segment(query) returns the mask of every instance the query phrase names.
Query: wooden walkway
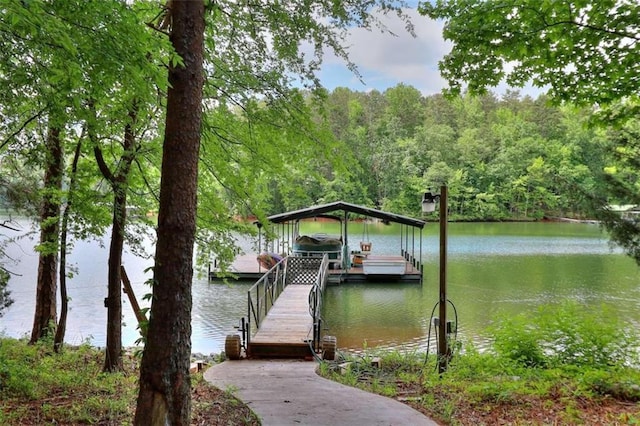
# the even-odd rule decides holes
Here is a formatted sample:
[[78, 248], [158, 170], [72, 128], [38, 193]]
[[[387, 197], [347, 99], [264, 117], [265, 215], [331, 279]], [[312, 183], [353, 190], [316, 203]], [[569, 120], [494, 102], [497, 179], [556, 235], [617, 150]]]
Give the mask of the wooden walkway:
[[252, 357], [313, 357], [313, 350], [310, 342], [313, 338], [313, 319], [309, 311], [309, 295], [312, 285], [293, 284], [287, 286], [280, 295], [260, 325], [257, 332], [250, 340], [249, 351]]
[[[407, 261], [401, 256], [378, 255], [370, 254], [366, 259], [375, 260], [405, 261], [405, 271], [404, 275], [391, 277], [385, 276], [369, 276], [365, 275], [362, 265], [352, 265], [348, 270], [338, 269], [333, 269], [329, 270], [329, 284], [337, 284], [345, 282], [357, 282], [374, 281], [383, 279], [392, 281], [421, 283], [422, 275], [422, 271], [416, 268], [412, 263]], [[264, 267], [260, 267], [256, 259], [258, 255], [252, 254], [238, 256], [231, 266], [230, 271], [236, 276], [238, 280], [256, 280], [263, 276], [266, 271]], [[210, 279], [215, 280], [221, 278], [216, 270], [214, 269], [209, 272]]]

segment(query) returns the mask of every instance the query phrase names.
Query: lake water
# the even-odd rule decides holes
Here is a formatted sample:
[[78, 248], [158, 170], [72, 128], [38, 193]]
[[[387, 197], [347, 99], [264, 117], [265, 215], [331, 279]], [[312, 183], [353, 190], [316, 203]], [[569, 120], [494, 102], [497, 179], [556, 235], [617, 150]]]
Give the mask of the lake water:
[[[486, 344], [485, 329], [498, 312], [517, 313], [535, 310], [540, 305], [571, 299], [592, 310], [603, 304], [610, 305], [632, 326], [640, 325], [640, 271], [633, 261], [609, 246], [606, 236], [595, 225], [560, 223], [454, 223], [449, 225], [448, 258], [448, 295], [457, 310], [460, 339], [475, 341], [480, 348]], [[438, 299], [438, 224], [428, 224], [424, 233], [423, 254], [425, 277], [423, 284], [378, 283], [372, 284], [345, 284], [329, 288], [325, 294], [323, 316], [329, 333], [337, 337], [338, 347], [355, 351], [368, 347], [426, 349], [431, 312]], [[105, 344], [106, 312], [103, 303], [106, 293], [107, 249], [95, 241], [77, 243], [70, 259], [77, 269], [69, 284], [70, 306], [67, 342], [73, 344], [88, 340], [97, 347]], [[232, 332], [246, 312], [246, 293], [252, 283], [210, 283], [204, 277], [193, 279], [193, 352], [218, 353], [223, 349], [225, 335]], [[13, 337], [19, 337], [31, 332], [38, 259], [26, 239], [19, 245], [10, 245], [6, 252], [20, 263], [4, 265], [19, 275], [12, 278], [8, 287], [15, 302], [0, 319], [0, 332]], [[351, 247], [364, 238], [373, 242], [373, 251], [382, 254], [399, 254], [399, 227], [370, 224], [365, 231], [360, 224], [354, 224], [350, 233]], [[127, 252], [123, 262], [142, 307], [147, 303], [141, 297], [151, 291], [145, 282], [151, 275], [144, 270], [153, 263]], [[124, 314], [123, 345], [132, 346], [138, 337], [134, 315], [124, 295]], [[338, 232], [330, 224], [310, 223], [304, 225], [304, 232]]]

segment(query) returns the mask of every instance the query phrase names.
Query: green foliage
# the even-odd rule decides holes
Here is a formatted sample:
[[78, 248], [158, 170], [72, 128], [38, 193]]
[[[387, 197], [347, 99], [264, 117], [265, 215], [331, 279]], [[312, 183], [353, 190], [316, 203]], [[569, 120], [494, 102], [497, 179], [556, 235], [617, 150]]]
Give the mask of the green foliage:
[[[593, 203], [596, 208], [593, 215], [601, 220], [613, 240], [622, 247], [640, 265], [640, 224], [636, 216], [623, 216], [618, 212], [613, 210], [610, 205], [634, 206], [640, 204], [640, 181], [638, 177], [638, 170], [640, 166], [640, 121], [635, 117], [630, 119], [627, 117], [615, 127], [608, 131], [607, 135], [614, 152], [613, 157], [604, 169], [604, 179], [602, 191], [593, 196]], [[625, 110], [628, 108], [619, 106], [619, 109]]]
[[622, 369], [607, 370], [599, 369], [587, 369], [580, 372], [581, 378], [579, 385], [587, 392], [600, 396], [610, 395], [615, 398], [624, 401], [640, 401], [640, 386], [637, 382], [637, 377], [629, 374], [628, 370]]
[[[490, 351], [480, 351], [472, 345], [467, 345], [464, 351], [453, 358], [446, 372], [440, 375], [432, 362], [423, 362], [423, 356], [415, 352], [392, 351], [385, 353], [376, 351], [357, 356], [348, 356], [340, 365], [321, 363], [320, 374], [339, 382], [388, 396], [402, 394], [403, 400], [414, 406], [418, 403], [431, 417], [453, 424], [468, 421], [466, 415], [473, 417], [478, 413], [496, 413], [492, 420], [519, 424], [517, 419], [524, 419], [529, 422], [535, 419], [563, 418], [568, 423], [592, 422], [597, 418], [606, 423], [612, 421], [606, 409], [594, 408], [585, 414], [579, 407], [599, 407], [613, 399], [623, 404], [640, 401], [640, 370], [629, 366], [545, 365], [528, 366], [519, 360], [513, 360], [508, 357], [498, 356]], [[633, 408], [629, 408], [624, 416], [630, 422], [634, 420]], [[534, 412], [541, 407], [545, 407], [545, 413], [541, 418]], [[375, 367], [370, 363], [375, 358], [380, 359], [380, 367]]]
[[[465, 97], [446, 103], [440, 96], [424, 97], [414, 88], [400, 85], [383, 92], [359, 93], [340, 88], [329, 94], [315, 87], [316, 61], [299, 61], [306, 41], [312, 40], [318, 60], [327, 45], [343, 56], [339, 31], [344, 25], [376, 26], [368, 4], [319, 2], [314, 10], [290, 3], [250, 12], [233, 2], [217, 2], [207, 16], [210, 31], [207, 40], [207, 116], [205, 120], [200, 183], [202, 246], [224, 258], [233, 255], [229, 232], [247, 231], [232, 221], [235, 216], [258, 215], [339, 199], [417, 215], [417, 197], [426, 187], [447, 182], [452, 188], [452, 216], [468, 219], [538, 218], [550, 211], [576, 205], [573, 188], [565, 188], [558, 203], [554, 185], [565, 177], [549, 171], [559, 170], [556, 154], [542, 154], [536, 145], [561, 145], [544, 138], [565, 136], [558, 122], [559, 111], [546, 107], [543, 100], [520, 99], [513, 93], [500, 102], [492, 96], [477, 100]], [[85, 133], [77, 134], [82, 125], [93, 132], [93, 145], [99, 145], [115, 169], [124, 153], [121, 136], [124, 126], [132, 123], [129, 113], [135, 100], [140, 116], [158, 118], [136, 121], [135, 133], [143, 137], [128, 184], [130, 201], [143, 214], [156, 209], [158, 151], [162, 114], [155, 94], [166, 91], [164, 69], [156, 65], [168, 63], [173, 53], [166, 36], [139, 23], [150, 21], [157, 11], [146, 2], [59, 3], [39, 0], [26, 3], [7, 2], [1, 25], [6, 34], [4, 61], [0, 61], [6, 97], [2, 98], [3, 138], [20, 157], [20, 167], [27, 158], [35, 169], [44, 157], [36, 142], [44, 137], [42, 128], [48, 114], [64, 109], [66, 116], [56, 118], [68, 123], [64, 140], [71, 145], [84, 140], [71, 223], [73, 234], [79, 238], [102, 234], [110, 220], [111, 191], [96, 169]], [[578, 183], [601, 165], [596, 163], [588, 167], [571, 158], [562, 167]], [[290, 73], [300, 74], [312, 90], [301, 92], [291, 89]], [[42, 61], [11, 61], [11, 57], [42, 57]], [[272, 44], [269, 27], [277, 28], [279, 36]], [[382, 7], [404, 16], [400, 9], [386, 3]], [[22, 188], [38, 187], [24, 176]], [[102, 25], [103, 16], [111, 16], [109, 25]], [[137, 229], [129, 229], [128, 236], [140, 235]], [[121, 75], [127, 75], [127, 85], [120, 85]], [[526, 139], [535, 132], [543, 138]], [[17, 177], [13, 167], [5, 174]], [[327, 21], [314, 19], [318, 15], [327, 16]]]
[[[34, 345], [28, 345], [26, 341], [3, 338], [0, 342], [0, 395], [3, 424], [21, 424], [25, 421], [33, 421], [39, 418], [44, 423], [64, 419], [65, 423], [81, 424], [94, 422], [98, 419], [119, 424], [131, 415], [131, 401], [135, 400], [135, 377], [126, 378], [121, 374], [101, 374], [102, 354], [89, 346], [68, 347], [60, 354], [53, 353], [51, 342], [40, 342]], [[30, 409], [32, 401], [43, 401], [43, 405], [34, 410]], [[76, 403], [68, 404], [64, 402], [72, 397]]]
[[[3, 311], [10, 306], [13, 302], [10, 296], [10, 292], [7, 288], [10, 277], [10, 274], [0, 265], [0, 317], [4, 316], [3, 315]], [[2, 249], [0, 246], [0, 255], [2, 255]]]
[[496, 87], [503, 79], [512, 86], [521, 86], [531, 80], [536, 87], [549, 87], [550, 94], [559, 100], [569, 100], [578, 104], [606, 103], [637, 93], [637, 74], [640, 6], [634, 2], [619, 1], [591, 2], [520, 0], [497, 1], [467, 0], [439, 0], [435, 2], [422, 2], [419, 8], [420, 13], [434, 19], [443, 19], [445, 23], [443, 34], [446, 39], [453, 41], [453, 49], [440, 63], [441, 73], [449, 82], [452, 92], [459, 93], [465, 85], [472, 93], [484, 93], [487, 87]]
[[[411, 28], [401, 2], [355, 2], [315, 1], [311, 7], [308, 2], [296, 0], [271, 4], [267, 7], [248, 8], [234, 1], [220, 1], [212, 4], [206, 16], [208, 29], [205, 44], [206, 97], [199, 179], [199, 262], [206, 265], [209, 254], [214, 254], [224, 267], [234, 256], [234, 232], [253, 233], [255, 228], [244, 226], [235, 220], [239, 217], [257, 217], [261, 222], [270, 213], [299, 208], [312, 204], [344, 198], [354, 202], [367, 202], [369, 198], [350, 171], [350, 153], [329, 133], [321, 103], [325, 95], [316, 74], [327, 49], [345, 61], [350, 69], [357, 73], [355, 65], [349, 60], [343, 37], [346, 30], [354, 26], [385, 31], [375, 12], [380, 9], [398, 15]], [[354, 104], [353, 118], [360, 115]], [[305, 87], [304, 93], [293, 87]]]
[[[29, 345], [26, 340], [0, 337], [0, 425], [50, 424], [89, 424], [122, 425], [131, 424], [138, 390], [139, 360], [125, 355], [124, 372], [106, 374], [101, 372], [103, 364], [103, 351], [85, 344], [77, 347], [64, 346], [62, 353], [54, 353], [50, 341]], [[196, 397], [194, 392], [192, 401], [195, 419], [203, 413], [207, 415], [212, 403], [224, 406], [223, 411], [239, 424], [258, 424], [253, 417], [248, 417], [250, 412], [246, 407], [237, 407], [242, 404], [230, 395], [222, 394], [214, 401]], [[207, 390], [206, 394], [211, 395], [201, 374], [192, 374], [193, 389]]]
[[[564, 303], [557, 306], [547, 306], [529, 315], [522, 314], [514, 317], [499, 316], [491, 329], [492, 345], [481, 350], [472, 344], [466, 344], [460, 353], [456, 353], [443, 374], [438, 373], [433, 355], [426, 359], [418, 352], [370, 350], [358, 355], [345, 355], [340, 364], [322, 363], [320, 374], [342, 383], [386, 395], [402, 395], [403, 401], [419, 406], [434, 418], [452, 424], [467, 424], [471, 418], [508, 424], [535, 423], [545, 424], [550, 419], [560, 419], [567, 423], [614, 423], [619, 420], [631, 424], [637, 420], [637, 403], [640, 399], [640, 365], [638, 357], [638, 337], [634, 326], [616, 320], [608, 309], [587, 308], [575, 303]], [[482, 417], [482, 412], [492, 417]], [[544, 414], [538, 412], [542, 407]]]
[[506, 359], [514, 361], [528, 367], [541, 367], [546, 365], [547, 359], [539, 342], [542, 337], [542, 333], [536, 324], [531, 324], [528, 317], [522, 315], [513, 317], [505, 316], [498, 318], [491, 333], [494, 340], [493, 346], [497, 353]]
[[[88, 2], [80, 1], [56, 2], [41, 0], [26, 2], [2, 1], [0, 27], [3, 34], [0, 62], [0, 80], [5, 88], [0, 97], [0, 113], [4, 119], [0, 131], [0, 147], [12, 155], [0, 155], [0, 167], [7, 180], [11, 203], [18, 208], [27, 207], [29, 212], [35, 214], [40, 198], [48, 194], [61, 202], [73, 199], [70, 228], [71, 237], [82, 239], [103, 235], [111, 220], [112, 188], [106, 186], [93, 160], [93, 145], [86, 142], [90, 127], [93, 142], [101, 147], [107, 157], [116, 163], [123, 154], [122, 136], [127, 125], [131, 125], [136, 136], [150, 144], [140, 151], [130, 181], [130, 202], [143, 212], [138, 216], [144, 220], [147, 211], [156, 209], [149, 185], [158, 177], [152, 168], [160, 162], [152, 154], [152, 144], [158, 125], [144, 118], [132, 124], [130, 113], [133, 103], [137, 105], [138, 116], [151, 118], [157, 115], [158, 92], [166, 91], [166, 72], [161, 65], [172, 52], [169, 41], [143, 24], [154, 11], [147, 2], [126, 3], [119, 1]], [[64, 152], [70, 152], [77, 146], [81, 146], [81, 157], [74, 177], [76, 183], [70, 195], [71, 170], [65, 171], [64, 191], [52, 191], [42, 186], [40, 174], [47, 154], [43, 148], [47, 125], [60, 127]], [[132, 226], [127, 235], [140, 237], [141, 233]], [[49, 252], [56, 249], [55, 244], [41, 247]], [[129, 242], [135, 248], [138, 240], [130, 237]], [[109, 16], [109, 22], [105, 25], [104, 16]], [[122, 84], [123, 74], [127, 84]]]
[[[315, 195], [319, 188], [325, 199], [331, 201], [344, 197], [359, 199], [364, 204], [414, 216], [419, 216], [419, 195], [427, 189], [445, 184], [449, 186], [449, 210], [452, 218], [467, 220], [497, 220], [514, 219], [535, 220], [547, 216], [583, 217], [589, 214], [588, 192], [602, 188], [604, 180], [601, 171], [610, 159], [607, 141], [597, 129], [586, 127], [591, 112], [574, 108], [551, 106], [544, 95], [535, 100], [511, 91], [498, 100], [493, 94], [475, 98], [466, 95], [450, 100], [437, 95], [416, 98], [414, 91], [402, 85], [384, 92], [357, 93], [341, 87], [328, 94], [325, 105], [333, 134], [343, 146], [341, 150], [351, 163], [348, 172], [323, 172], [326, 181], [319, 181], [313, 176], [307, 180], [298, 179], [297, 188], [303, 188], [302, 193]], [[421, 117], [411, 126], [402, 123], [403, 117], [410, 115]]]
[[347, 356], [346, 362], [338, 365], [325, 362], [321, 363], [320, 371], [322, 375], [335, 377], [339, 374], [341, 382], [351, 386], [364, 388], [386, 396], [395, 396], [397, 392], [397, 386], [402, 383], [412, 383], [418, 380], [422, 374], [423, 358], [415, 351], [381, 351], [371, 350], [360, 356]]
[[[602, 135], [580, 127], [588, 118], [584, 111], [549, 106], [547, 97], [532, 99], [510, 91], [499, 99], [492, 94], [477, 98], [464, 96], [448, 100], [439, 95], [423, 96], [415, 88], [401, 84], [385, 91], [357, 92], [341, 87], [330, 93], [318, 87], [316, 74], [323, 49], [331, 48], [348, 62], [340, 35], [349, 24], [372, 28], [378, 23], [371, 3], [320, 1], [310, 8], [303, 2], [283, 3], [255, 10], [227, 1], [209, 5], [207, 16], [205, 110], [199, 181], [199, 260], [204, 266], [213, 252], [221, 261], [234, 256], [234, 233], [255, 231], [237, 224], [236, 217], [255, 216], [262, 220], [267, 214], [340, 199], [419, 217], [419, 196], [426, 188], [449, 184], [451, 218], [470, 220], [538, 219], [545, 216], [585, 216], [587, 198], [580, 189], [597, 190], [603, 187], [598, 171], [616, 163], [608, 160]], [[6, 89], [0, 96], [0, 145], [15, 155], [0, 156], [0, 166], [19, 205], [37, 206], [38, 173], [45, 155], [41, 147], [49, 116], [62, 123], [66, 153], [79, 142], [82, 146], [70, 224], [73, 237], [82, 238], [103, 234], [111, 219], [113, 192], [96, 167], [92, 150], [98, 145], [113, 173], [128, 153], [123, 144], [123, 128], [131, 124], [138, 141], [134, 164], [127, 179], [128, 202], [142, 221], [157, 205], [164, 94], [166, 90], [165, 66], [175, 54], [164, 34], [140, 23], [151, 22], [158, 11], [156, 3], [108, 1], [93, 4], [76, 0], [69, 3], [34, 0], [26, 3], [5, 1], [0, 23], [4, 53], [0, 58], [0, 79]], [[385, 10], [406, 19], [400, 3], [374, 2]], [[129, 243], [135, 245], [139, 229], [128, 226]], [[313, 45], [313, 60], [300, 60]], [[138, 110], [137, 121], [129, 115], [134, 104]], [[66, 190], [55, 194], [63, 200], [68, 198]], [[121, 85], [122, 75], [127, 75], [127, 85]], [[110, 16], [109, 25], [104, 25], [104, 16]]]
[[[637, 91], [640, 33], [639, 21], [640, 7], [637, 2], [618, 0], [591, 2], [520, 0], [439, 0], [435, 2], [423, 2], [419, 7], [420, 13], [431, 18], [445, 20], [444, 37], [453, 42], [453, 49], [440, 63], [441, 73], [449, 81], [450, 93], [459, 94], [465, 87], [471, 94], [480, 94], [504, 81], [517, 87], [532, 82], [535, 86], [547, 88], [552, 100], [557, 104], [568, 101], [576, 105], [599, 106], [591, 124], [619, 134], [613, 135], [615, 160], [606, 165], [609, 176], [602, 176], [603, 167], [592, 168], [600, 150], [593, 152], [584, 145], [582, 151], [573, 147], [563, 152], [565, 157], [554, 174], [561, 193], [572, 190], [581, 195], [573, 204], [601, 220], [615, 242], [623, 247], [630, 256], [640, 263], [639, 235], [640, 226], [609, 211], [609, 204], [638, 204], [637, 175], [640, 156], [637, 149], [637, 134], [622, 135], [617, 131], [622, 127], [634, 127], [640, 107]], [[534, 182], [520, 180], [514, 195], [519, 197], [525, 188], [534, 192], [535, 202], [572, 208], [563, 197]], [[568, 155], [581, 157], [585, 168], [568, 167]]]
[[578, 303], [564, 303], [558, 306], [552, 305], [541, 307], [533, 314], [521, 314], [513, 318], [503, 317], [497, 319], [492, 327], [491, 334], [494, 341], [494, 349], [498, 355], [528, 367], [557, 366], [571, 365], [604, 368], [612, 366], [635, 365], [640, 361], [635, 347], [639, 337], [607, 308], [603, 307], [597, 310], [588, 310]]

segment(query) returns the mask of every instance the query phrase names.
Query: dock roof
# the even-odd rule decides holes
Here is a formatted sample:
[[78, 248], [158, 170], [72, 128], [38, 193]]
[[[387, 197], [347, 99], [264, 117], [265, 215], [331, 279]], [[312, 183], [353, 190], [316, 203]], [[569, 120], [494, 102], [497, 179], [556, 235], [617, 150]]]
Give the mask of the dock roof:
[[317, 217], [321, 215], [336, 211], [342, 211], [346, 213], [354, 213], [387, 221], [417, 227], [422, 229], [427, 222], [409, 217], [370, 208], [341, 201], [324, 204], [293, 211], [268, 216], [268, 220], [273, 223], [281, 223], [301, 219]]

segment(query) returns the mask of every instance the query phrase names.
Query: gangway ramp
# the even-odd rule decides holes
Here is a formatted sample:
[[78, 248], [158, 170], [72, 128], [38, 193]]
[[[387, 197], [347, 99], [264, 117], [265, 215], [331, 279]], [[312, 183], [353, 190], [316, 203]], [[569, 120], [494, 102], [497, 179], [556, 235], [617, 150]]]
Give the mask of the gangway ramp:
[[255, 335], [250, 339], [250, 354], [254, 357], [305, 357], [312, 356], [313, 324], [313, 319], [309, 312], [308, 297], [312, 285], [308, 284], [288, 285], [278, 298], [269, 312], [260, 325]]
[[248, 309], [247, 316], [241, 320], [241, 336], [235, 335], [226, 336], [225, 351], [229, 359], [240, 359], [242, 347], [246, 356], [252, 358], [310, 358], [322, 351], [325, 357], [332, 357], [335, 353], [335, 338], [327, 336], [321, 339], [322, 322], [320, 312], [323, 293], [326, 285], [329, 260], [326, 255], [321, 258], [313, 258], [292, 256], [284, 259], [272, 268], [252, 286], [248, 293]]

